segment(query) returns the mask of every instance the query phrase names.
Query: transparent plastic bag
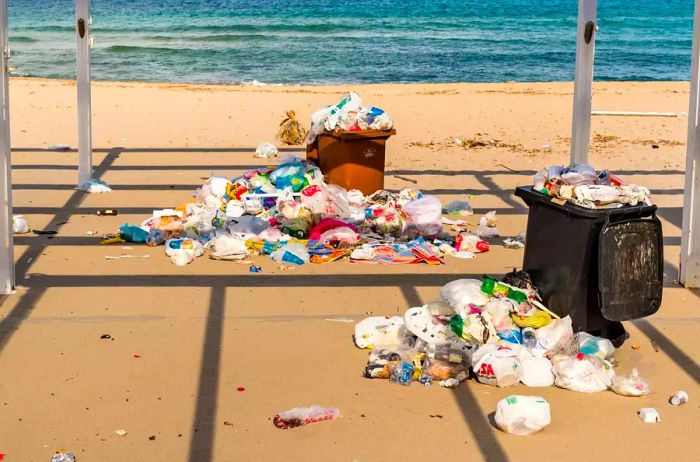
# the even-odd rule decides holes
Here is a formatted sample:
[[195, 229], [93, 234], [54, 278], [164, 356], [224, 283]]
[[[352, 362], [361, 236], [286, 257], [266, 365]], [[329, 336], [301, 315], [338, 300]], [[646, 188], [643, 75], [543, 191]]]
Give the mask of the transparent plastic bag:
[[477, 236], [484, 238], [498, 237], [500, 234], [498, 230], [497, 225], [496, 211], [490, 211], [480, 218], [479, 224], [476, 231]]
[[407, 217], [405, 233], [413, 237], [418, 235], [423, 236], [435, 236], [442, 231], [442, 207], [440, 201], [436, 198], [432, 196], [424, 196], [423, 198], [408, 203], [403, 206], [403, 211]]
[[552, 350], [563, 340], [569, 338], [573, 335], [572, 321], [569, 315], [565, 317], [554, 321], [536, 330], [537, 343], [545, 350]]
[[256, 148], [255, 155], [256, 158], [269, 158], [277, 156], [279, 151], [275, 145], [269, 142], [263, 142]]
[[24, 234], [29, 232], [29, 228], [27, 220], [21, 215], [13, 215], [12, 219], [12, 223], [13, 233], [18, 234]]
[[473, 210], [469, 201], [459, 200], [455, 200], [446, 205], [443, 209], [443, 213], [447, 214], [463, 216], [468, 216], [473, 215]]
[[636, 368], [633, 368], [630, 375], [628, 377], [622, 376], [615, 376], [612, 381], [612, 390], [617, 394], [625, 396], [631, 396], [636, 397], [650, 394], [651, 390], [649, 385], [645, 380], [640, 377]]

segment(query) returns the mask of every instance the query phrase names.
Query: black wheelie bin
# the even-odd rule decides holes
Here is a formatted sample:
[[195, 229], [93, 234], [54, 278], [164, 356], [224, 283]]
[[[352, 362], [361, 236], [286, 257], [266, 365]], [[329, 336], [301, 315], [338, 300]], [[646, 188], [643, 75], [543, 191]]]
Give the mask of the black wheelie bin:
[[620, 321], [636, 319], [654, 314], [661, 305], [663, 282], [663, 245], [662, 226], [656, 215], [656, 205], [642, 205], [605, 209], [589, 209], [567, 202], [561, 205], [529, 186], [516, 187], [515, 195], [521, 198], [529, 208], [526, 242], [523, 269], [530, 274], [542, 297], [544, 305], [560, 316], [571, 315], [574, 332], [584, 331], [610, 339], [617, 348], [629, 337]]

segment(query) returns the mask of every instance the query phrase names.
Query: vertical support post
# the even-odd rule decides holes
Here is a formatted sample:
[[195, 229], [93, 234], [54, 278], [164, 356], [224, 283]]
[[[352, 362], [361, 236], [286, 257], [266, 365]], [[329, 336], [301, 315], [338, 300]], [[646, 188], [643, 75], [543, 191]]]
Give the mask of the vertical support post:
[[597, 30], [597, 0], [579, 0], [578, 7], [578, 19], [574, 93], [572, 131], [571, 164], [587, 163], [590, 140], [590, 127], [591, 117], [593, 73], [595, 42], [595, 37]]
[[15, 285], [12, 221], [12, 195], [11, 162], [9, 110], [9, 90], [8, 61], [9, 57], [8, 34], [8, 13], [7, 0], [0, 0], [0, 126], [0, 294], [6, 294], [11, 293]]
[[91, 43], [90, 36], [91, 21], [90, 12], [90, 0], [76, 0], [76, 15], [77, 49], [76, 53], [77, 71], [77, 97], [78, 131], [79, 170], [78, 185], [88, 181], [92, 176], [92, 142], [91, 109], [90, 50]]
[[695, 235], [696, 230], [700, 230], [700, 87], [700, 0], [695, 2], [692, 54], [687, 142], [685, 184], [683, 210], [679, 282], [688, 288], [700, 288], [700, 236]]

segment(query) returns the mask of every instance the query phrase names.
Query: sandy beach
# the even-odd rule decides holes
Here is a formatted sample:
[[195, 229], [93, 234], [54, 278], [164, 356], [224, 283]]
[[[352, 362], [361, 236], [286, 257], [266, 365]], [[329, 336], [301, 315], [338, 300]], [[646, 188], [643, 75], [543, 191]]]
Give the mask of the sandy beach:
[[[48, 461], [56, 450], [74, 451], [79, 461], [208, 461], [395, 460], [655, 460], [662, 457], [694, 461], [700, 448], [690, 430], [699, 417], [700, 293], [677, 286], [689, 86], [687, 82], [601, 82], [594, 85], [593, 110], [680, 112], [678, 117], [592, 117], [591, 163], [651, 189], [665, 232], [665, 302], [652, 318], [625, 323], [632, 337], [616, 354], [623, 372], [635, 365], [652, 386], [652, 395], [630, 399], [608, 392], [589, 395], [550, 387], [500, 389], [469, 381], [456, 389], [401, 387], [360, 377], [368, 354], [352, 345], [353, 325], [336, 319], [360, 320], [369, 315], [393, 315], [436, 298], [441, 285], [461, 277], [502, 274], [522, 264], [523, 251], [497, 245], [474, 260], [448, 259], [446, 265], [371, 266], [340, 262], [281, 270], [267, 258], [254, 258], [264, 273], [250, 274], [246, 265], [200, 258], [187, 267], [175, 267], [163, 254], [163, 248], [104, 246], [86, 231], [111, 232], [124, 222], [139, 223], [154, 210], [183, 203], [211, 173], [233, 176], [267, 162], [252, 155], [259, 142], [272, 141], [285, 110], [294, 109], [305, 124], [314, 109], [336, 102], [347, 90], [355, 90], [367, 101], [388, 111], [396, 121], [397, 135], [387, 142], [386, 189], [397, 190], [414, 185], [445, 202], [468, 195], [476, 212], [470, 223], [489, 210], [497, 210], [501, 235], [513, 237], [525, 229], [528, 209], [511, 193], [541, 167], [569, 161], [573, 83], [440, 84], [264, 87], [97, 82], [93, 86], [94, 171], [115, 189], [112, 194], [86, 195], [76, 191], [77, 153], [48, 151], [49, 144], [77, 145], [75, 85], [66, 81], [12, 78], [10, 85], [15, 213], [24, 214], [33, 228], [58, 230], [57, 236], [16, 235], [18, 293], [0, 299], [0, 451], [7, 461]], [[501, 433], [489, 422], [497, 401], [511, 393], [543, 395], [552, 405], [552, 425], [537, 435], [521, 438]], [[280, 410], [316, 404], [341, 408], [342, 419], [287, 431], [275, 429], [270, 420]], [[635, 413], [642, 407], [657, 407], [664, 422], [645, 425]], [[680, 389], [687, 391], [692, 402], [677, 408], [667, 405], [668, 396]], [[116, 207], [117, 217], [97, 217], [95, 211]], [[104, 259], [124, 253], [149, 258]]]

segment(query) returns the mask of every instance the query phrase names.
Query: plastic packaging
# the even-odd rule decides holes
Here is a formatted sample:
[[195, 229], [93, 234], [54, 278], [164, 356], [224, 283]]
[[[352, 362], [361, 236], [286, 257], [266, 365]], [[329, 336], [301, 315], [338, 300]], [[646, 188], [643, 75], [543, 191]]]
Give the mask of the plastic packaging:
[[641, 408], [638, 412], [638, 414], [642, 420], [646, 423], [655, 423], [661, 421], [660, 415], [656, 409], [652, 408]]
[[99, 179], [91, 179], [79, 185], [76, 189], [89, 193], [111, 193], [112, 191], [111, 187], [105, 182]]
[[423, 198], [405, 204], [402, 209], [406, 215], [407, 219], [405, 231], [409, 236], [435, 236], [442, 231], [442, 207], [440, 201], [436, 198], [432, 196], [424, 196]]
[[291, 243], [293, 244], [288, 244], [271, 254], [272, 260], [283, 263], [287, 263], [297, 265], [302, 265], [309, 262], [310, 256], [305, 246], [297, 243]]
[[483, 306], [490, 302], [489, 296], [481, 291], [481, 281], [474, 279], [459, 279], [448, 283], [441, 288], [440, 293], [441, 297], [448, 302], [451, 307], [456, 310], [463, 310], [470, 305]]
[[455, 242], [455, 249], [459, 252], [466, 252], [479, 253], [489, 251], [490, 247], [488, 243], [475, 234], [466, 232], [462, 232], [457, 235]]
[[460, 381], [466, 380], [468, 376], [468, 369], [461, 363], [456, 363], [442, 360], [435, 358], [429, 358], [426, 362], [425, 373], [429, 375], [433, 380], [437, 380], [439, 381], [454, 378]]
[[636, 368], [633, 368], [629, 377], [619, 376], [615, 376], [612, 381], [612, 390], [617, 394], [625, 396], [641, 396], [648, 395], [651, 391], [649, 384], [640, 377]]
[[537, 330], [536, 334], [538, 345], [547, 350], [550, 350], [555, 348], [559, 342], [572, 336], [573, 335], [572, 322], [570, 316], [567, 315], [566, 317], [553, 321], [547, 325], [538, 329]]
[[436, 345], [451, 342], [457, 340], [455, 335], [450, 329], [449, 324], [438, 322], [431, 314], [427, 305], [422, 307], [411, 308], [406, 311], [404, 315], [404, 324], [407, 330], [430, 345]]
[[477, 228], [476, 233], [479, 237], [486, 238], [496, 237], [500, 236], [497, 225], [496, 211], [490, 211], [480, 218], [479, 224]]
[[375, 316], [366, 318], [355, 325], [354, 342], [360, 348], [373, 348], [378, 345], [395, 345], [402, 344], [406, 333], [403, 317], [395, 316], [388, 318], [381, 316]]
[[575, 356], [560, 355], [556, 355], [551, 359], [555, 378], [555, 382], [556, 386], [574, 391], [589, 393], [604, 391], [611, 387], [613, 378], [615, 374], [610, 363], [601, 359], [596, 356], [587, 356], [580, 353]]
[[485, 344], [478, 349], [474, 354], [472, 359], [473, 363], [473, 370], [479, 382], [495, 386], [504, 387], [515, 385], [521, 380], [522, 374], [522, 366], [517, 356], [517, 351], [508, 346], [496, 344]]
[[18, 234], [24, 234], [30, 232], [27, 220], [21, 215], [13, 215], [12, 220], [12, 225], [13, 233]]
[[528, 327], [537, 329], [547, 325], [552, 322], [552, 318], [550, 314], [544, 311], [540, 310], [536, 310], [534, 314], [530, 316], [522, 316], [513, 312], [511, 316], [513, 322], [519, 327], [524, 328]]
[[182, 238], [180, 239], [168, 239], [165, 244], [165, 252], [171, 259], [173, 263], [179, 266], [184, 266], [192, 262], [194, 258], [202, 255], [204, 251], [202, 244], [197, 241], [187, 238]]
[[277, 156], [279, 151], [275, 145], [269, 142], [262, 142], [256, 149], [255, 153], [255, 157], [260, 158], [269, 158]]
[[415, 370], [415, 366], [414, 365], [404, 361], [396, 364], [391, 367], [389, 380], [390, 382], [405, 386], [409, 386], [413, 378]]
[[455, 200], [446, 205], [443, 209], [443, 213], [446, 214], [456, 215], [463, 216], [468, 216], [473, 215], [473, 210], [470, 203], [468, 201], [460, 200]]
[[127, 224], [123, 224], [119, 229], [119, 233], [121, 238], [127, 242], [138, 243], [146, 243], [149, 236], [149, 232], [140, 227]]
[[495, 415], [495, 421], [498, 428], [504, 432], [516, 435], [525, 436], [533, 434], [539, 431], [551, 423], [550, 405], [543, 397], [533, 396], [512, 395], [503, 399], [497, 403]]
[[52, 457], [51, 462], [76, 462], [76, 458], [74, 454], [72, 453], [60, 453], [56, 452]]
[[547, 387], [553, 385], [555, 380], [551, 362], [545, 357], [530, 356], [526, 354], [521, 354], [519, 357], [522, 368], [522, 374], [521, 381], [524, 385], [532, 387]]
[[336, 419], [340, 417], [340, 410], [337, 408], [327, 408], [315, 405], [310, 407], [301, 408], [297, 407], [290, 410], [278, 413], [273, 419], [273, 423], [277, 428], [284, 429], [293, 428], [306, 425], [310, 423]]
[[669, 402], [674, 406], [679, 406], [683, 404], [688, 402], [689, 398], [687, 393], [684, 391], [678, 391], [675, 393], [669, 398]]

